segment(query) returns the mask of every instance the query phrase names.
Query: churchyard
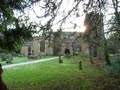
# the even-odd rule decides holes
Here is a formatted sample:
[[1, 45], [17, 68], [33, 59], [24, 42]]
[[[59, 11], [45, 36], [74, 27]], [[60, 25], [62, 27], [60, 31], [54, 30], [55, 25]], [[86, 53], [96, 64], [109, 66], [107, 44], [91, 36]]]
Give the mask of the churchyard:
[[[4, 69], [3, 77], [4, 81], [9, 89], [10, 90], [110, 90], [111, 87], [111, 90], [118, 90], [120, 89], [119, 84], [119, 76], [117, 71], [116, 72], [116, 74], [114, 71], [115, 70], [119, 70], [118, 68], [116, 69], [116, 65], [114, 61], [112, 64], [112, 66], [108, 66], [103, 63], [100, 66], [97, 62], [94, 64], [90, 64], [88, 57], [81, 58], [81, 56], [73, 56], [69, 58], [68, 57], [62, 58], [62, 59], [64, 63], [60, 63], [59, 64], [58, 59], [50, 61], [33, 64], [17, 67], [16, 67], [9, 69]], [[82, 70], [80, 70], [79, 65], [80, 60], [82, 63]], [[115, 77], [116, 75], [116, 79]]]

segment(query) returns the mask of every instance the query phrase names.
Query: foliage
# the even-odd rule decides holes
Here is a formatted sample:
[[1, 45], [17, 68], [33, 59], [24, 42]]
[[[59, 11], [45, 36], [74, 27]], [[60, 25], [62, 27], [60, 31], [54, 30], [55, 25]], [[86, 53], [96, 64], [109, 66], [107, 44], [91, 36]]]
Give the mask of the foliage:
[[107, 73], [112, 77], [116, 77], [116, 78], [120, 77], [119, 73], [120, 75], [119, 71], [120, 73], [120, 63], [113, 63], [112, 66], [108, 67], [106, 65]]
[[104, 37], [104, 53], [106, 64], [109, 65], [111, 64], [110, 60], [109, 55], [108, 47], [106, 39]]
[[1, 61], [6, 61], [7, 57], [5, 53], [3, 53], [0, 55]]
[[[14, 51], [23, 44], [23, 42], [31, 38], [32, 38], [32, 34], [34, 33], [33, 28], [33, 26], [31, 24], [27, 25], [25, 25], [27, 24], [22, 22], [24, 21], [20, 21], [19, 17], [15, 17], [14, 14], [14, 10], [18, 10], [22, 11], [25, 7], [27, 7], [33, 3], [37, 2], [32, 0], [29, 1], [29, 5], [28, 6], [28, 2], [24, 0], [14, 0], [16, 1], [9, 0], [5, 1], [7, 0], [1, 0], [0, 3], [0, 51], [2, 51], [6, 53], [12, 52]], [[23, 20], [26, 21], [26, 19]]]
[[103, 88], [106, 90], [110, 88], [112, 89], [119, 90], [120, 88], [119, 86], [120, 82], [120, 78], [119, 80], [120, 76], [120, 60], [118, 55], [113, 55], [109, 58], [111, 59], [111, 64], [109, 67], [108, 65], [104, 66], [104, 69], [106, 73], [106, 75], [107, 76], [103, 77], [103, 81], [100, 81], [101, 84], [105, 83], [106, 85], [107, 86]]
[[[109, 28], [108, 34], [109, 33], [110, 33], [109, 37], [107, 39], [108, 46], [109, 50], [109, 52], [113, 54], [118, 53], [119, 53], [119, 51], [120, 47], [119, 49], [120, 43], [120, 29], [119, 25], [117, 21], [117, 17], [115, 16], [110, 19], [110, 23], [112, 23]], [[120, 13], [118, 13], [119, 18], [120, 17]], [[110, 30], [111, 32], [112, 33], [109, 32]]]
[[119, 86], [120, 82], [120, 78], [119, 80], [120, 76], [120, 60], [118, 55], [113, 54], [113, 55], [110, 56], [111, 64], [110, 66], [106, 65], [105, 64], [104, 69], [106, 72], [105, 76], [98, 79], [96, 82], [99, 82], [99, 86], [96, 87], [99, 87], [101, 85], [105, 85], [105, 87], [102, 87], [101, 90], [106, 90], [112, 88], [110, 89], [119, 90], [120, 88]]
[[119, 53], [119, 48], [120, 50], [119, 46], [120, 46], [119, 33], [115, 32], [116, 33], [111, 34], [109, 38], [107, 39], [109, 51], [111, 54]]
[[20, 10], [25, 8], [33, 4], [34, 3], [38, 2], [40, 0], [28, 0], [30, 1], [22, 0], [16, 0], [14, 1], [10, 0], [4, 1], [6, 0], [1, 0], [0, 3], [1, 4], [0, 7], [1, 11], [4, 11], [5, 9], [11, 7], [9, 8], [16, 9]]
[[28, 28], [24, 26], [24, 25], [23, 23], [22, 27], [16, 26], [16, 28], [14, 29], [9, 29], [2, 32], [1, 33], [3, 36], [3, 38], [1, 38], [0, 44], [1, 42], [0, 49], [2, 49], [2, 51], [6, 52], [7, 51], [11, 52], [16, 50], [18, 46], [19, 48], [20, 44], [21, 46], [23, 42], [31, 38], [32, 38], [32, 34], [30, 33], [32, 33], [31, 28], [30, 30], [28, 26]]

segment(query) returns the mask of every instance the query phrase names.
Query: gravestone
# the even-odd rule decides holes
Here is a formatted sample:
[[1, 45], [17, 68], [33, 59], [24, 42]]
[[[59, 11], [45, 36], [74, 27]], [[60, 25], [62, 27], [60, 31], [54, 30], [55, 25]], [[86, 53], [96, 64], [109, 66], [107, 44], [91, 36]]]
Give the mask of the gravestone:
[[8, 54], [7, 58], [6, 63], [12, 63], [13, 58], [12, 54]]

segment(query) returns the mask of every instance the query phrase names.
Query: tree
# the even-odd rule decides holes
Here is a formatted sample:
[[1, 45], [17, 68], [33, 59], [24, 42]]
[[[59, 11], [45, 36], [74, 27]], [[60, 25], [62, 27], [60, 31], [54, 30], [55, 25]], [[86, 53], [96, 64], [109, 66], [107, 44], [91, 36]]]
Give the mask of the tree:
[[[118, 53], [119, 53], [119, 48], [120, 50], [119, 46], [120, 46], [119, 40], [120, 42], [120, 34], [119, 29], [120, 29], [117, 22], [117, 18], [115, 16], [111, 18], [109, 22], [112, 23], [109, 28], [108, 32], [105, 33], [110, 34], [108, 38], [107, 39], [108, 46], [109, 50], [109, 52], [113, 54]], [[120, 13], [119, 14], [120, 16]]]
[[61, 29], [58, 31], [53, 33], [53, 41], [52, 42], [54, 49], [56, 49], [58, 50], [53, 53], [60, 55], [59, 56], [59, 63], [63, 63], [62, 59], [61, 58], [62, 44], [63, 44], [62, 40], [61, 35], [62, 34]]
[[[22, 11], [26, 6], [28, 4], [23, 1], [25, 0], [20, 1], [22, 0], [18, 0], [14, 1], [10, 0], [4, 1], [6, 0], [1, 0], [0, 3], [0, 49], [2, 52], [9, 53], [15, 51], [17, 46], [23, 45], [22, 44], [24, 41], [29, 39], [32, 38], [32, 34], [34, 33], [33, 28], [33, 26], [31, 24], [27, 25], [22, 21], [20, 21], [19, 16], [17, 19], [14, 15], [14, 10], [17, 9], [15, 10], [20, 10]], [[27, 21], [27, 19], [24, 19], [24, 21]]]
[[0, 66], [0, 90], [7, 90], [7, 86], [5, 84], [2, 79], [2, 75], [3, 71], [1, 63]]
[[120, 37], [118, 33], [113, 33], [113, 35], [112, 33], [108, 39], [107, 38], [109, 52], [110, 53], [112, 54], [119, 53], [119, 48], [120, 50], [119, 45], [120, 47], [120, 41], [119, 37]]

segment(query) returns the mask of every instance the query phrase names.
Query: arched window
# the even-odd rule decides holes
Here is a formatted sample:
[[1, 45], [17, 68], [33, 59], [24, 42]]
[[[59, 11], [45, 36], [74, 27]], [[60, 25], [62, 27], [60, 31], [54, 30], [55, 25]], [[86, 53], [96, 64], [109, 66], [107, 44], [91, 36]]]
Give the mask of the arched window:
[[45, 52], [45, 41], [41, 41], [40, 44], [40, 52]]
[[28, 48], [28, 55], [31, 55], [32, 54], [30, 45]]
[[76, 49], [77, 52], [81, 52], [81, 46], [78, 46]]

